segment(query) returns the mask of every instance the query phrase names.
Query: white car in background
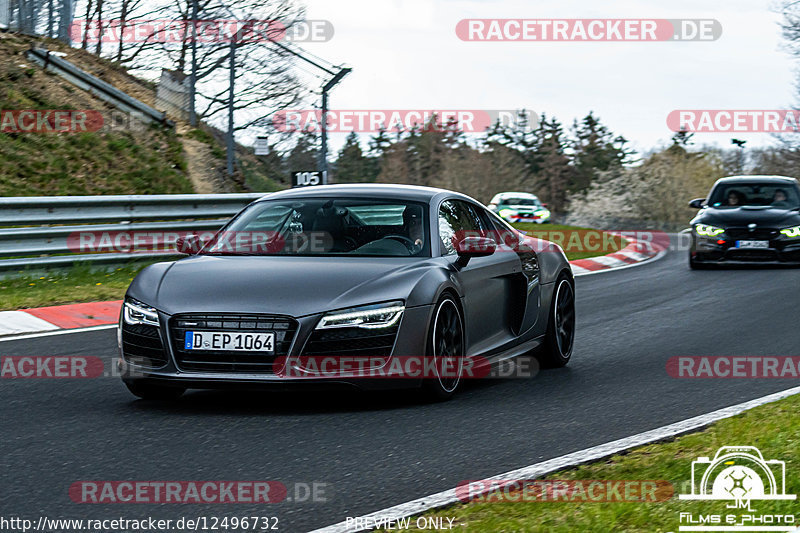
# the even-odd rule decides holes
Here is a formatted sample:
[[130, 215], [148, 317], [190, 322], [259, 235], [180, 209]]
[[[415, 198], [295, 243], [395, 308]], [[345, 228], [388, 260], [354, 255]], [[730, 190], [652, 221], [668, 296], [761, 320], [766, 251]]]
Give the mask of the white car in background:
[[517, 222], [527, 222], [540, 224], [545, 223], [550, 221], [551, 214], [546, 205], [542, 203], [536, 195], [522, 192], [504, 192], [498, 194], [493, 197], [488, 207], [506, 221], [514, 223]]

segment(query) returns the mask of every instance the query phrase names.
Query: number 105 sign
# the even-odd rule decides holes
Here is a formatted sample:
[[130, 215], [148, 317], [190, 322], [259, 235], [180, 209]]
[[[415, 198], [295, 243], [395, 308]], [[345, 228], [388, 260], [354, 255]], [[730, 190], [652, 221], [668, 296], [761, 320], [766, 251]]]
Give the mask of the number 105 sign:
[[292, 188], [319, 185], [327, 184], [327, 172], [321, 171], [296, 171], [292, 173]]

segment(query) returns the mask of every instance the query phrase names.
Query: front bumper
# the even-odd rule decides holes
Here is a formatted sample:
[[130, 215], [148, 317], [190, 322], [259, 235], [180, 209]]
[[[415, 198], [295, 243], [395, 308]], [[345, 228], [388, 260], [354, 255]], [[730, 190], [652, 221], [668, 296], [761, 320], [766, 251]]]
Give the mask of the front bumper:
[[[159, 312], [158, 336], [165, 355], [158, 359], [143, 359], [132, 356], [131, 344], [124, 341], [120, 333], [120, 358], [118, 362], [118, 369], [123, 381], [156, 384], [191, 389], [299, 389], [359, 388], [365, 390], [381, 390], [420, 387], [421, 379], [407, 378], [361, 377], [338, 373], [327, 376], [316, 373], [309, 377], [303, 375], [302, 369], [286, 373], [271, 367], [262, 371], [244, 370], [189, 370], [181, 366], [181, 359], [176, 352], [175, 327], [171, 327], [174, 317]], [[386, 358], [387, 366], [395, 356], [419, 356], [425, 354], [428, 324], [433, 310], [433, 305], [406, 308], [400, 323], [391, 352]], [[285, 355], [280, 358], [287, 365], [299, 364], [299, 358], [303, 354], [322, 314], [292, 319], [297, 322], [297, 329]]]
[[762, 239], [768, 241], [768, 248], [759, 248], [737, 247], [737, 240], [729, 237], [724, 234], [717, 237], [705, 237], [693, 234], [690, 256], [695, 263], [712, 264], [726, 264], [737, 265], [760, 264], [789, 265], [800, 265], [800, 239], [780, 238]]

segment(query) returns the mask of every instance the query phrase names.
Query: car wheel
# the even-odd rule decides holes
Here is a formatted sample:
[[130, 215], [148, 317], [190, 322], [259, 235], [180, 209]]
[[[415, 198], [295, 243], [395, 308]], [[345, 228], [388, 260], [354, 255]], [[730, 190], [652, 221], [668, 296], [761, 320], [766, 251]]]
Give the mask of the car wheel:
[[436, 377], [428, 377], [423, 382], [423, 390], [428, 399], [439, 401], [447, 400], [453, 396], [460, 383], [465, 351], [463, 322], [459, 308], [452, 296], [446, 295], [439, 300], [434, 311], [429, 333], [427, 357], [432, 359], [432, 366], [436, 373]]
[[573, 282], [567, 276], [561, 276], [556, 283], [551, 304], [549, 319], [545, 339], [539, 357], [542, 366], [552, 368], [564, 367], [569, 362], [573, 349], [576, 319], [575, 310], [575, 294]]
[[175, 387], [168, 387], [131, 381], [125, 381], [125, 385], [131, 393], [140, 398], [148, 400], [165, 401], [174, 400], [178, 398], [184, 393], [186, 389]]

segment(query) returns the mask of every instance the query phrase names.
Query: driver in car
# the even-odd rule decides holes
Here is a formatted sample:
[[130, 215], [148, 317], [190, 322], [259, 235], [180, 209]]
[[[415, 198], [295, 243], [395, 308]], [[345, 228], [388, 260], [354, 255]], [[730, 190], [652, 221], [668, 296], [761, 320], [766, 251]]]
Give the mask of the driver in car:
[[413, 252], [415, 253], [422, 249], [424, 242], [424, 233], [422, 219], [422, 213], [418, 210], [407, 206], [403, 213], [403, 223], [406, 234], [413, 243], [414, 244], [414, 248]]
[[727, 205], [730, 206], [739, 206], [743, 205], [744, 201], [744, 195], [740, 192], [735, 190], [731, 190], [728, 192]]
[[772, 205], [783, 206], [788, 205], [787, 202], [788, 198], [785, 190], [781, 189], [777, 189], [774, 194]]

